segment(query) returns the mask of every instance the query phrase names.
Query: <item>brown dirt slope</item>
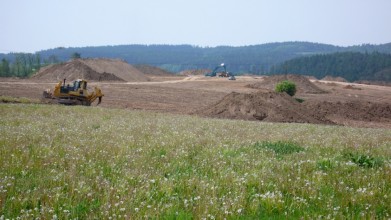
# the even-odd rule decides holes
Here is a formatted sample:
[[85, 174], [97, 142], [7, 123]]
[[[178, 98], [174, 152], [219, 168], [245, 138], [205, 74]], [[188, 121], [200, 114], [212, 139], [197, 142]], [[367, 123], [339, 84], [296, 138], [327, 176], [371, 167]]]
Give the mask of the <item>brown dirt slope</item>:
[[326, 76], [323, 78], [322, 79], [322, 80], [327, 81], [343, 82], [348, 82], [347, 80], [342, 77]]
[[324, 101], [320, 101], [306, 102], [302, 103], [309, 109], [312, 109], [318, 115], [332, 120], [339, 119], [344, 119], [360, 121], [371, 122], [391, 122], [391, 104], [387, 103], [380, 103], [367, 101], [353, 100], [351, 101], [338, 102]]
[[306, 77], [301, 75], [289, 74], [285, 75], [277, 75], [266, 77], [265, 77], [263, 81], [248, 85], [249, 88], [260, 89], [267, 89], [274, 90], [277, 84], [278, 83], [285, 80], [291, 81], [295, 83], [296, 85], [297, 93], [305, 93], [318, 94], [327, 93], [327, 92], [321, 89], [313, 83]]
[[374, 81], [362, 80], [358, 80], [360, 81], [356, 81], [353, 83], [362, 84], [371, 85], [375, 85], [386, 86], [391, 87], [391, 82], [379, 81]]
[[307, 109], [307, 108], [285, 93], [278, 93], [271, 91], [259, 91], [259, 92], [247, 94], [245, 93], [239, 93], [233, 92], [227, 95], [220, 101], [197, 113], [197, 114], [209, 117], [248, 120], [258, 120], [270, 122], [290, 122], [305, 123], [328, 124], [334, 124], [326, 118], [317, 115]]
[[127, 81], [131, 82], [138, 81], [149, 81], [149, 78], [132, 66], [125, 62], [120, 60], [104, 59], [76, 59], [64, 63], [56, 64], [48, 66], [43, 68], [36, 74], [31, 78], [34, 79], [46, 81], [57, 81], [61, 80], [65, 78], [70, 81], [80, 78], [92, 81]]
[[172, 76], [176, 74], [165, 70], [158, 67], [151, 66], [149, 65], [138, 64], [136, 65], [131, 65], [141, 72], [147, 75], [160, 76]]
[[208, 69], [193, 69], [191, 70], [185, 70], [178, 73], [178, 75], [185, 75], [183, 76], [192, 75], [203, 75], [212, 71]]
[[356, 100], [342, 101], [324, 101], [310, 100], [300, 103], [285, 93], [278, 93], [271, 91], [264, 90], [253, 93], [238, 93], [234, 92], [227, 95], [220, 101], [196, 113], [203, 116], [215, 118], [221, 118], [247, 120], [255, 120], [271, 122], [286, 122], [324, 124], [337, 124], [344, 125], [346, 121], [354, 121], [366, 123], [372, 122], [379, 123], [391, 123], [391, 104], [384, 102], [376, 102]]

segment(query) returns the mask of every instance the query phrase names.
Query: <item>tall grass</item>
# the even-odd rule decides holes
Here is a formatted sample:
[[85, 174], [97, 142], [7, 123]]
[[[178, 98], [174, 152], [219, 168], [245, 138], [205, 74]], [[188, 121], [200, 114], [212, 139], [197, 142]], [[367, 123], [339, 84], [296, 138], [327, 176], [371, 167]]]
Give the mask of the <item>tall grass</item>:
[[[197, 117], [89, 107], [73, 107], [50, 105], [0, 104], [0, 219], [16, 218], [27, 219], [132, 219], [147, 218], [172, 219], [301, 218], [331, 218], [346, 219], [391, 218], [391, 129], [367, 129], [301, 124], [287, 124], [205, 119]], [[375, 166], [366, 166], [365, 159], [371, 163]]]

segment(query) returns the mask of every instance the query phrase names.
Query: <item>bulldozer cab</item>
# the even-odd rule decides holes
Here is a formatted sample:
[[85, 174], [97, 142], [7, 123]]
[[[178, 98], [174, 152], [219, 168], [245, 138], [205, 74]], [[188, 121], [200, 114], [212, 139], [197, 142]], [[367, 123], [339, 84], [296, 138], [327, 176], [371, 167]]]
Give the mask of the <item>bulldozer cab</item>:
[[87, 91], [87, 81], [80, 79], [75, 80], [72, 85], [69, 84], [65, 85], [65, 78], [63, 82], [63, 83], [60, 88], [60, 93], [63, 94], [75, 94], [75, 92], [76, 92], [80, 94], [86, 93], [83, 91]]
[[87, 88], [87, 81], [79, 79], [78, 79], [74, 81], [73, 88], [74, 91], [78, 91], [79, 89], [86, 90]]

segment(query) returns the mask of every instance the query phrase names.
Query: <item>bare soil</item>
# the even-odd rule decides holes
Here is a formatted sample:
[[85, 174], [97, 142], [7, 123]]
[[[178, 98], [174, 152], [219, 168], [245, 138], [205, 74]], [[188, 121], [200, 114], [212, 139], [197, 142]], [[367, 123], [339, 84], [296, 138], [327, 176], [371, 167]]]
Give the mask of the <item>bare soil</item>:
[[348, 82], [347, 80], [342, 77], [326, 76], [321, 80], [328, 81], [344, 82]]
[[227, 95], [220, 101], [214, 105], [210, 106], [204, 110], [199, 112], [199, 114], [214, 117], [235, 119], [256, 120], [271, 122], [290, 122], [305, 123], [328, 124], [335, 124], [326, 118], [325, 115], [320, 115], [316, 114], [304, 105], [301, 104], [296, 100], [285, 93], [280, 93], [264, 90], [266, 91], [262, 91], [251, 93], [241, 93], [233, 92]]
[[265, 89], [274, 90], [277, 84], [283, 81], [290, 81], [295, 83], [297, 88], [297, 92], [298, 94], [303, 93], [310, 93], [315, 94], [328, 93], [324, 90], [323, 90], [314, 84], [306, 77], [301, 75], [288, 74], [286, 75], [276, 75], [263, 78], [265, 79], [261, 82], [260, 82], [255, 83], [247, 85], [251, 88], [258, 89]]
[[175, 73], [169, 72], [160, 68], [148, 65], [140, 64], [136, 64], [138, 65], [131, 65], [134, 67], [138, 70], [144, 74], [148, 75], [149, 76], [171, 76], [175, 75]]
[[142, 81], [150, 81], [150, 79], [143, 73], [136, 68], [121, 60], [107, 59], [75, 59], [67, 62], [51, 65], [43, 68], [31, 78], [34, 80], [44, 81], [48, 82], [55, 81], [60, 81], [66, 78], [69, 82], [80, 78], [85, 79], [91, 81], [122, 81], [127, 82]]
[[208, 73], [212, 71], [209, 69], [193, 69], [191, 70], [185, 70], [178, 73], [178, 75], [186, 76], [193, 75], [206, 75], [204, 74]]
[[[105, 95], [100, 107], [105, 108], [120, 108], [179, 114], [190, 114], [205, 117], [274, 122], [284, 122], [326, 124], [332, 124], [348, 126], [382, 128], [391, 128], [391, 87], [372, 85], [366, 85], [342, 82], [334, 82], [319, 80], [310, 80], [310, 84], [306, 86], [298, 85], [299, 93], [293, 98], [285, 94], [279, 94], [259, 85], [268, 85], [268, 77], [254, 76], [238, 76], [234, 82], [224, 78], [194, 76], [155, 76], [148, 79], [152, 81], [140, 82], [120, 82], [106, 81], [102, 82], [92, 81], [88, 87], [99, 86]], [[25, 80], [10, 78], [0, 78], [0, 96], [23, 97], [34, 99], [41, 99], [42, 91], [49, 88], [53, 88], [57, 80], [48, 83], [47, 79], [41, 81], [36, 78]], [[301, 104], [296, 98], [303, 100]], [[255, 84], [259, 87], [249, 86]]]

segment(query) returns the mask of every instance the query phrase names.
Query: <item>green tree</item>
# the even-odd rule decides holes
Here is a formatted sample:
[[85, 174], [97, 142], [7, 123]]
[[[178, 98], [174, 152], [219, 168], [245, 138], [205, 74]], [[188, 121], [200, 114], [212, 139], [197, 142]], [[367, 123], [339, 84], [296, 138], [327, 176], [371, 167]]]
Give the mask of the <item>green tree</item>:
[[281, 92], [279, 93], [286, 92], [288, 95], [293, 96], [294, 96], [296, 92], [296, 87], [295, 83], [286, 80], [281, 82], [276, 85], [276, 92]]
[[48, 59], [44, 60], [45, 64], [54, 64], [59, 62], [59, 60], [56, 55], [53, 54], [49, 56]]
[[12, 72], [13, 76], [17, 76], [17, 77], [21, 76], [22, 71], [23, 73], [23, 69], [22, 64], [23, 66], [22, 57], [21, 58], [20, 54], [15, 54], [15, 60], [12, 66]]
[[36, 53], [35, 56], [35, 60], [34, 64], [33, 69], [35, 69], [35, 71], [38, 71], [40, 69], [41, 65], [41, 55], [38, 53]]
[[10, 68], [8, 60], [7, 61], [4, 57], [1, 61], [0, 71], [0, 75], [1, 77], [5, 77], [10, 76]]
[[81, 58], [81, 54], [76, 52], [74, 52], [73, 54], [72, 52], [71, 59], [77, 59]]

